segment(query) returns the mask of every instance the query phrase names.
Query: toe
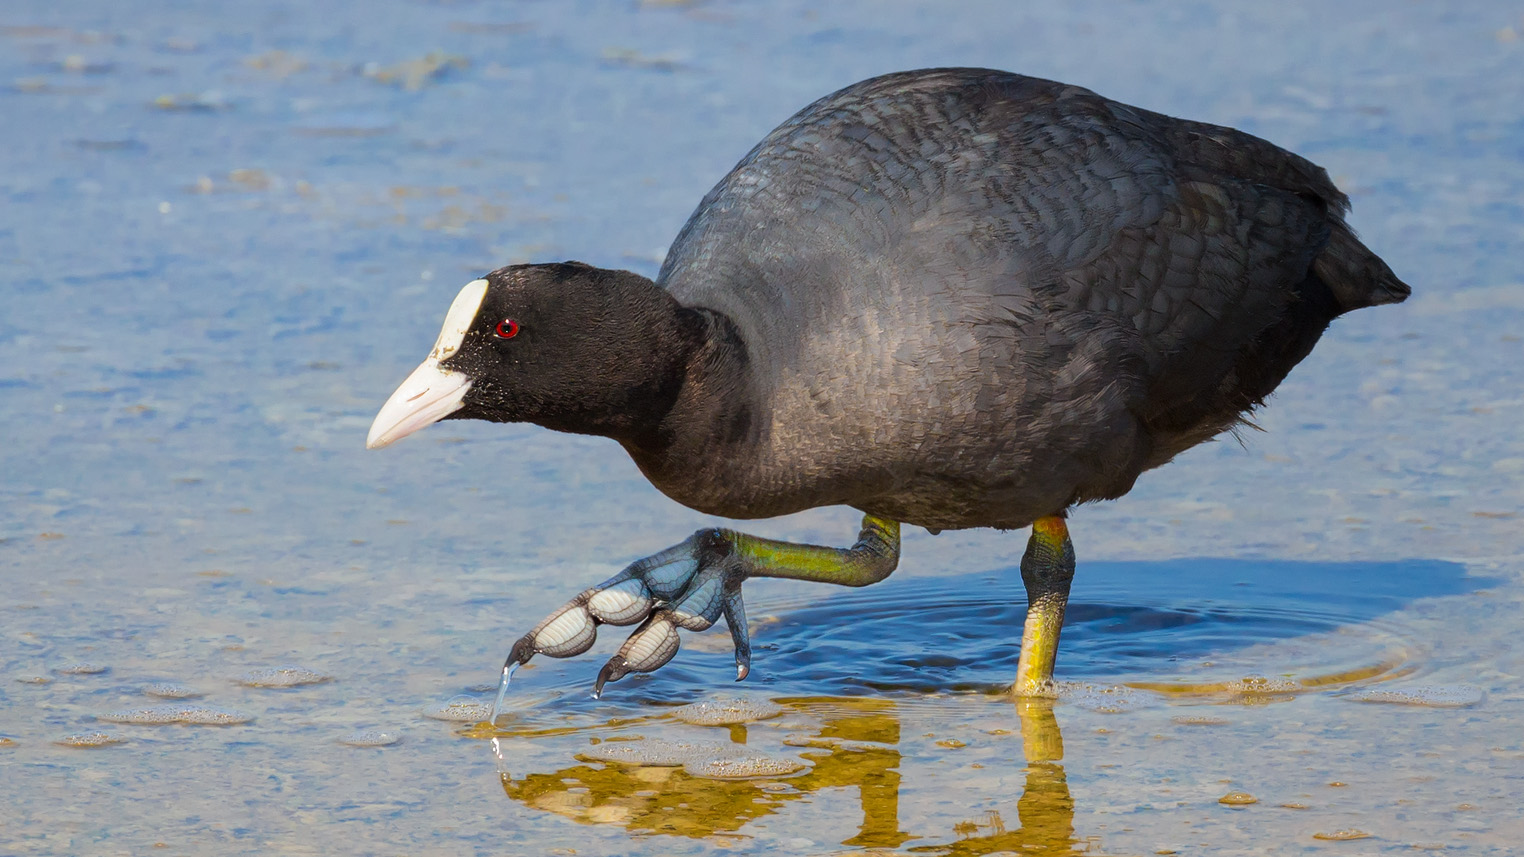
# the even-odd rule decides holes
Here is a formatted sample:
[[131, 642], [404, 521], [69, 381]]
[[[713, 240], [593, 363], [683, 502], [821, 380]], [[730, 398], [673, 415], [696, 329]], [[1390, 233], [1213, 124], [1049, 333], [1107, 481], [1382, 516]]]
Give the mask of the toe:
[[744, 607], [742, 599], [740, 581], [727, 581], [722, 600], [723, 613], [733, 641], [737, 671], [736, 681], [742, 681], [749, 675], [751, 651]]
[[651, 616], [647, 623], [629, 637], [618, 652], [601, 668], [595, 684], [594, 697], [600, 697], [606, 683], [618, 680], [633, 672], [651, 672], [665, 665], [675, 656], [680, 646], [680, 639], [669, 611], [663, 610]]
[[534, 650], [552, 657], [563, 658], [577, 655], [589, 650], [596, 638], [596, 625], [592, 616], [578, 599], [544, 621], [529, 634]]
[[647, 616], [654, 601], [651, 592], [640, 579], [632, 577], [590, 592], [587, 597], [586, 607], [589, 613], [600, 622], [618, 626], [630, 625], [642, 620]]

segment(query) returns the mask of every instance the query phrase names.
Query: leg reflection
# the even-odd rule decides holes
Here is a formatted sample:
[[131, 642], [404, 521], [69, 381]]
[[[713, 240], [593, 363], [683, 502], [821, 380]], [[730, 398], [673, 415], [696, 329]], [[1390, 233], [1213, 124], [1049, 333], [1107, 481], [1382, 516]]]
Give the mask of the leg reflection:
[[1053, 709], [1053, 699], [1017, 696], [1013, 701], [1020, 723], [1023, 750], [1027, 765], [1024, 789], [1016, 804], [1018, 827], [1010, 831], [1000, 813], [992, 812], [977, 821], [964, 822], [953, 829], [964, 837], [932, 853], [964, 857], [1011, 852], [1027, 855], [1073, 855], [1081, 841], [1074, 836], [1074, 804], [1061, 763], [1064, 751], [1062, 738]]
[[[857, 698], [778, 700], [818, 723], [809, 734], [790, 734], [786, 742], [812, 766], [803, 774], [773, 779], [725, 780], [697, 776], [682, 768], [590, 763], [567, 767], [552, 773], [502, 777], [505, 794], [530, 806], [589, 824], [617, 824], [635, 832], [702, 838], [745, 837], [748, 823], [785, 810], [788, 802], [811, 799], [835, 790], [856, 788], [862, 817], [855, 834], [839, 844], [861, 848], [895, 849], [919, 839], [911, 850], [920, 854], [984, 855], [996, 852], [1072, 855], [1081, 841], [1074, 836], [1074, 806], [1062, 764], [1064, 749], [1051, 699], [1014, 698], [1026, 765], [1024, 790], [1015, 803], [1016, 829], [1010, 829], [999, 811], [916, 834], [901, 829], [901, 787], [908, 787], [909, 800], [930, 799], [931, 805], [946, 804], [946, 784], [933, 786], [935, 795], [903, 781], [900, 712], [891, 701]], [[730, 733], [737, 746], [757, 737], [757, 729], [736, 729]], [[757, 747], [769, 753], [786, 748]]]
[[1023, 846], [1029, 850], [1036, 846], [1036, 853], [1071, 853], [1074, 842], [1074, 805], [1062, 766], [1063, 742], [1050, 699], [1028, 699], [1016, 700], [1017, 713], [1021, 720], [1023, 748], [1029, 766], [1024, 791], [1017, 805]]

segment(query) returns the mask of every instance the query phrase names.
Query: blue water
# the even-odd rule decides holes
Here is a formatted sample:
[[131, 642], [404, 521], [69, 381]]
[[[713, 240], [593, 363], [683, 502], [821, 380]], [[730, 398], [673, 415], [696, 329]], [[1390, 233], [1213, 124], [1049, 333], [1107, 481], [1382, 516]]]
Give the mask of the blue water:
[[[469, 851], [519, 853], [857, 853], [866, 848], [964, 853], [1087, 845], [1096, 853], [1299, 853], [1336, 847], [1508, 854], [1524, 831], [1520, 550], [1524, 545], [1524, 207], [1524, 19], [1516, 3], [910, 3], [192, 2], [7, 0], [0, 8], [0, 807], [0, 853], [340, 853]], [[776, 725], [714, 730], [643, 718], [731, 685], [724, 633], [693, 639], [664, 674], [614, 685], [601, 706], [582, 699], [602, 655], [522, 672], [521, 715], [541, 728], [563, 713], [568, 734], [514, 739], [505, 782], [481, 733], [420, 715], [456, 695], [481, 699], [512, 639], [583, 586], [714, 521], [661, 498], [613, 443], [525, 428], [449, 422], [381, 452], [362, 449], [374, 410], [426, 352], [449, 300], [466, 280], [509, 262], [574, 258], [649, 274], [701, 195], [767, 130], [816, 97], [874, 73], [936, 65], [983, 65], [1065, 80], [1153, 110], [1239, 126], [1321, 162], [1354, 199], [1353, 225], [1416, 291], [1410, 303], [1341, 319], [1244, 436], [1190, 451], [1118, 502], [1079, 510], [1072, 523], [1081, 564], [1059, 672], [1075, 682], [1219, 683], [1249, 676], [1313, 678], [1384, 666], [1364, 679], [1387, 687], [1466, 686], [1482, 696], [1466, 708], [1354, 705], [1347, 685], [1246, 701], [1217, 695], [1146, 701], [1117, 714], [1062, 699], [1048, 722], [998, 700], [1018, 644], [1020, 535], [907, 533], [902, 567], [887, 583], [852, 593], [770, 583], [747, 595], [758, 651], [748, 693], [800, 701]], [[652, 737], [705, 733], [808, 759], [806, 775], [740, 784], [576, 761], [579, 746], [635, 730]], [[96, 716], [152, 703], [141, 686], [176, 680], [254, 718], [235, 727], [117, 725]], [[757, 533], [825, 544], [850, 539], [857, 516], [837, 508], [745, 525]], [[276, 691], [234, 683], [241, 672], [290, 663], [332, 676], [328, 683]], [[790, 731], [872, 745], [812, 754], [782, 740]], [[396, 730], [402, 742], [374, 750], [337, 743], [355, 729]], [[126, 742], [88, 750], [52, 742], [95, 729]], [[1373, 835], [1345, 847], [1312, 838], [1350, 827]], [[1262, 799], [1240, 811], [1216, 803], [1238, 787]]]

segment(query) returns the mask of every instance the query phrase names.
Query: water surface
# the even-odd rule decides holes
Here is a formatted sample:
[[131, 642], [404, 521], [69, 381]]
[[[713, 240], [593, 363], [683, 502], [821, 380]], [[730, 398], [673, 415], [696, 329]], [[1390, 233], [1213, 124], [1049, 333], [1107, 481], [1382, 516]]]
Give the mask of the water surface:
[[[0, 8], [0, 509], [0, 853], [921, 853], [1406, 853], [1511, 854], [1524, 832], [1524, 567], [1524, 396], [1524, 208], [1524, 21], [1516, 4], [1232, 3], [354, 3], [10, 2]], [[990, 65], [1073, 82], [1151, 109], [1243, 127], [1314, 158], [1352, 195], [1359, 231], [1416, 290], [1411, 302], [1341, 319], [1244, 436], [1192, 450], [1115, 503], [1079, 509], [1072, 524], [1081, 563], [1059, 671], [1071, 684], [1055, 703], [1012, 703], [997, 692], [1014, 668], [1022, 607], [1017, 533], [907, 533], [902, 566], [886, 583], [853, 592], [769, 581], [750, 585], [754, 676], [737, 686], [724, 632], [690, 638], [671, 668], [586, 699], [598, 665], [621, 637], [607, 631], [593, 654], [521, 670], [497, 729], [427, 717], [485, 702], [510, 641], [580, 588], [715, 521], [657, 495], [613, 443], [519, 427], [447, 423], [380, 453], [362, 449], [374, 409], [427, 350], [447, 303], [464, 281], [510, 261], [572, 258], [654, 274], [666, 246], [705, 190], [771, 127], [819, 95], [875, 73], [933, 65]], [[675, 718], [674, 706], [740, 690], [785, 712], [753, 723], [700, 727]], [[829, 509], [744, 526], [760, 535], [841, 544], [857, 530], [853, 512]], [[719, 746], [687, 767], [600, 762], [597, 747], [641, 738]], [[799, 771], [728, 781], [698, 763], [722, 757], [764, 757]]]

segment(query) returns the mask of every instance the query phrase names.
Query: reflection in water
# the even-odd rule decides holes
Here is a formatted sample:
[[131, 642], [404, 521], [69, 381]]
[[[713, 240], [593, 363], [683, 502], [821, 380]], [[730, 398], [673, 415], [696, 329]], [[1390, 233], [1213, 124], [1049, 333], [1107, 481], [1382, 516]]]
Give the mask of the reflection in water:
[[[769, 695], [830, 693], [773, 700], [789, 709], [783, 718], [731, 727], [726, 749], [759, 757], [785, 750], [810, 766], [797, 775], [728, 780], [699, 775], [700, 767], [633, 765], [543, 757], [552, 739], [630, 740], [638, 728], [653, 738], [714, 741], [724, 730], [676, 724], [666, 707], [690, 688], [722, 685], [734, 672], [729, 651], [695, 648], [661, 672], [620, 690], [627, 719], [608, 720], [609, 704], [591, 702], [581, 693], [587, 678], [575, 662], [537, 661], [516, 687], [514, 724], [473, 727], [466, 735], [534, 741], [518, 759], [539, 758], [541, 772], [504, 774], [502, 788], [517, 802], [590, 824], [612, 824], [636, 834], [745, 839], [800, 817], [850, 817], [830, 830], [842, 846], [933, 854], [1069, 854], [1095, 845], [1075, 831], [1075, 808], [1063, 766], [1064, 746], [1050, 700], [1011, 701], [999, 705], [981, 755], [961, 741], [936, 739], [927, 729], [973, 735], [985, 704], [1010, 682], [1025, 602], [1013, 575], [987, 574], [890, 581], [868, 590], [826, 593], [811, 601], [775, 603], [757, 611], [765, 626], [766, 685]], [[1081, 680], [1062, 690], [1063, 702], [1091, 712], [1121, 713], [1186, 695], [1247, 706], [1284, 702], [1310, 690], [1387, 681], [1421, 672], [1425, 656], [1422, 636], [1393, 616], [1414, 599], [1472, 592], [1489, 582], [1450, 562], [1303, 563], [1179, 559], [1168, 563], [1088, 564], [1065, 622], [1063, 676]], [[1025, 768], [1013, 779], [1013, 750], [998, 745], [1013, 720], [1019, 723]], [[788, 804], [804, 799], [817, 813], [790, 812]], [[855, 793], [857, 808], [837, 803]]]
[[[904, 831], [900, 816], [900, 722], [894, 701], [837, 698], [778, 700], [817, 720], [811, 735], [789, 735], [785, 742], [798, 748], [812, 767], [797, 777], [723, 780], [695, 776], [682, 768], [591, 763], [578, 764], [549, 773], [534, 773], [519, 777], [504, 772], [501, 785], [508, 796], [527, 805], [585, 823], [621, 825], [632, 833], [675, 835], [696, 838], [737, 836], [749, 822], [781, 811], [786, 804], [835, 788], [856, 788], [861, 818], [857, 832], [840, 844], [864, 848], [897, 848], [914, 839], [938, 844], [913, 845], [908, 851], [927, 854], [980, 855], [1011, 850], [1029, 854], [1073, 854], [1081, 841], [1074, 836], [1074, 807], [1062, 765], [1063, 743], [1050, 700], [1015, 700], [1027, 766], [1024, 790], [1014, 805], [1015, 828], [997, 811], [954, 824], [951, 830]], [[731, 740], [745, 745], [748, 729], [732, 726]]]

